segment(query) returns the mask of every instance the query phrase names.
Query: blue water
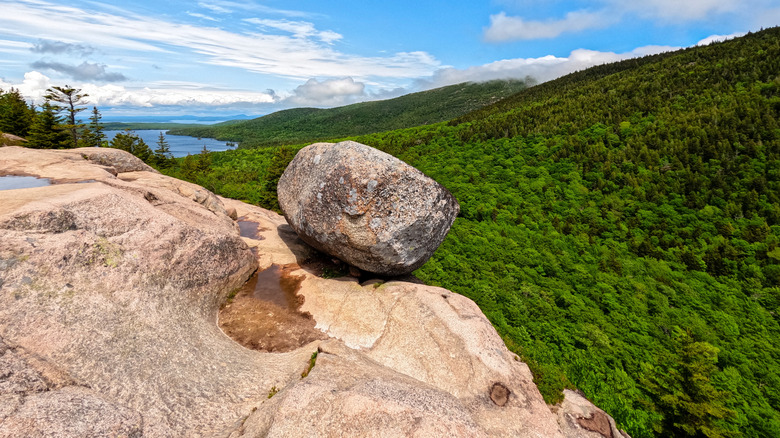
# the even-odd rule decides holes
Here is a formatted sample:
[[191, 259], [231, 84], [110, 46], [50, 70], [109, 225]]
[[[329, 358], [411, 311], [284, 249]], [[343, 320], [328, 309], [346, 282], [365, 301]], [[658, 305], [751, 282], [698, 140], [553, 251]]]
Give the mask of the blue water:
[[49, 179], [45, 178], [38, 178], [30, 176], [0, 176], [0, 190], [10, 190], [28, 188], [41, 187], [46, 186], [51, 184]]
[[[200, 153], [205, 145], [210, 152], [224, 151], [230, 149], [225, 142], [209, 138], [204, 138], [198, 139], [195, 137], [172, 135], [167, 135], [167, 131], [153, 130], [138, 130], [133, 132], [145, 142], [152, 151], [158, 147], [157, 144], [160, 132], [163, 132], [172, 154], [175, 157], [183, 157], [189, 154], [195, 155]], [[109, 142], [118, 133], [122, 133], [125, 131], [103, 131]]]

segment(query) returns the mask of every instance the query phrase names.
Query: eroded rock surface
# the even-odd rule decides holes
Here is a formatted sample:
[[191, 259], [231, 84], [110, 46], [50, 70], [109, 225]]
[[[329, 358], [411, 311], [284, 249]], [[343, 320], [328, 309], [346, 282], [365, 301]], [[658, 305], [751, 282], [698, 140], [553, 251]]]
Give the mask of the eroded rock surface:
[[443, 240], [459, 211], [457, 201], [446, 189], [417, 170], [392, 156], [360, 143], [346, 141], [337, 144], [317, 143], [300, 150], [279, 180], [278, 189], [279, 204], [288, 222], [305, 241], [314, 247], [363, 270], [384, 275], [403, 275], [411, 272], [426, 262]]
[[[399, 281], [358, 283], [354, 278], [323, 279], [307, 266], [316, 253], [303, 243], [280, 215], [236, 201], [222, 199], [202, 189], [149, 171], [113, 172], [73, 151], [41, 151], [0, 147], [0, 172], [30, 175], [88, 183], [60, 183], [45, 187], [0, 191], [0, 436], [106, 437], [252, 437], [473, 436], [563, 437], [557, 418], [543, 402], [526, 365], [510, 352], [473, 302], [443, 289]], [[326, 340], [316, 340], [288, 352], [268, 353], [246, 349], [220, 331], [216, 315], [227, 294], [238, 289], [257, 267], [263, 269], [280, 265], [300, 283], [298, 299]], [[244, 238], [230, 215], [252, 226]], [[312, 353], [318, 351], [317, 362], [307, 375]]]
[[619, 430], [611, 417], [579, 393], [566, 388], [564, 392], [564, 400], [553, 409], [557, 412], [558, 419], [561, 429], [568, 438], [631, 438], [626, 432]]

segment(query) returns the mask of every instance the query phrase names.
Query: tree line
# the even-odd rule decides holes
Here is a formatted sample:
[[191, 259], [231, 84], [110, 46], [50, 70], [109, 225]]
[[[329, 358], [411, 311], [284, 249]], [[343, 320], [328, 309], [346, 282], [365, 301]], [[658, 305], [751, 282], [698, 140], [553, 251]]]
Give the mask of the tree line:
[[19, 91], [13, 88], [7, 91], [0, 89], [0, 133], [6, 133], [21, 137], [26, 140], [21, 145], [26, 147], [42, 149], [52, 149], [86, 147], [110, 147], [127, 151], [153, 165], [163, 168], [170, 167], [173, 158], [165, 135], [161, 132], [154, 150], [131, 130], [116, 134], [109, 142], [104, 133], [105, 127], [101, 121], [102, 115], [97, 107], [93, 105], [88, 121], [83, 123], [77, 116], [87, 109], [86, 102], [88, 95], [79, 89], [67, 85], [48, 88], [42, 104], [28, 103]]

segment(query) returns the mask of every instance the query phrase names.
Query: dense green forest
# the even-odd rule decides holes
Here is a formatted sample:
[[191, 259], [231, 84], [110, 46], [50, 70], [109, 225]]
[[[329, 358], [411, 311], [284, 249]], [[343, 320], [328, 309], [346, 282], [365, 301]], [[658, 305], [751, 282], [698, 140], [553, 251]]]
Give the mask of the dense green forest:
[[208, 126], [172, 129], [169, 134], [214, 138], [227, 141], [240, 142], [240, 148], [271, 146], [320, 140], [349, 135], [366, 134], [430, 124], [449, 120], [511, 95], [525, 88], [527, 81], [512, 80], [503, 82], [499, 80], [481, 83], [464, 83], [406, 95], [392, 99], [360, 103], [331, 109], [299, 108], [276, 112], [256, 119], [245, 121], [236, 120]]
[[[528, 363], [547, 402], [557, 402], [564, 387], [579, 388], [634, 437], [780, 437], [780, 182], [780, 29], [773, 28], [726, 42], [596, 67], [523, 90], [508, 98], [448, 122], [350, 138], [394, 154], [445, 185], [461, 203], [461, 212], [444, 243], [416, 275], [429, 284], [441, 285], [476, 301], [511, 348]], [[128, 149], [162, 168], [164, 173], [190, 180], [221, 194], [276, 209], [276, 181], [301, 145], [198, 154], [173, 161], [139, 146], [128, 137]], [[0, 99], [0, 131], [11, 119], [6, 101]], [[69, 126], [60, 116], [62, 141], [66, 143]], [[35, 120], [46, 110], [26, 108]]]
[[[402, 158], [446, 186], [458, 199], [463, 209], [443, 245], [416, 275], [429, 284], [441, 285], [475, 300], [515, 352], [528, 362], [547, 401], [556, 402], [563, 387], [578, 387], [634, 437], [780, 437], [780, 197], [780, 32], [776, 27], [727, 42], [596, 67], [524, 90], [506, 100], [445, 123], [352, 138]], [[167, 172], [194, 181], [222, 194], [277, 209], [274, 187], [282, 171], [301, 145], [206, 154], [181, 159]]]

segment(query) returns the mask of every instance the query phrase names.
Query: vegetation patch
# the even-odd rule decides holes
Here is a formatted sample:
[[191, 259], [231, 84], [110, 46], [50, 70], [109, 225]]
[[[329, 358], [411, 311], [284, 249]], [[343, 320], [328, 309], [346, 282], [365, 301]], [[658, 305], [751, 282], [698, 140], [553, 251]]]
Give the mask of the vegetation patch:
[[316, 360], [318, 355], [318, 351], [316, 351], [311, 355], [307, 369], [302, 372], [301, 377], [302, 378], [303, 378], [307, 377], [316, 364]]

